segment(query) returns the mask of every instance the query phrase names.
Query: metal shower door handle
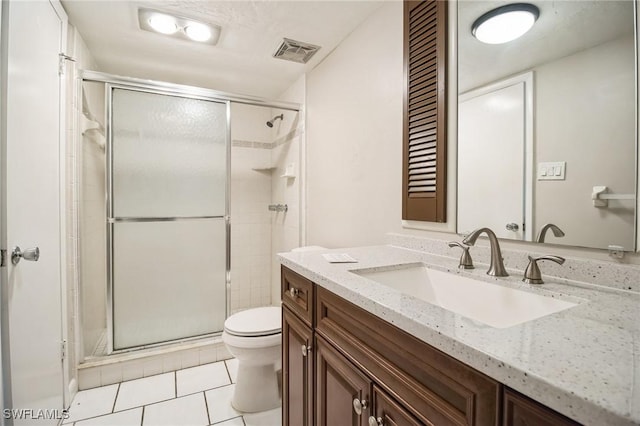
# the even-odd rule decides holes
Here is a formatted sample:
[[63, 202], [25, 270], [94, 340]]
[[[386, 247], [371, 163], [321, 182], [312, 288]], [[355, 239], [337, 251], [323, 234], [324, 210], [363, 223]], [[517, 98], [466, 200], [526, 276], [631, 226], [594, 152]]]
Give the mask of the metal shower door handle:
[[18, 245], [12, 251], [11, 259], [13, 265], [17, 265], [23, 257], [26, 261], [39, 261], [40, 252], [38, 247], [26, 249], [23, 253]]

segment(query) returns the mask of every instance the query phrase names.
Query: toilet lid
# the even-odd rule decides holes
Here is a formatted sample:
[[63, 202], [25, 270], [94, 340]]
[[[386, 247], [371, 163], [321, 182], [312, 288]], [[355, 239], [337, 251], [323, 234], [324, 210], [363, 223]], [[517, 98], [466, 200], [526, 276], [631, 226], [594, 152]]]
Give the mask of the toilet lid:
[[255, 337], [276, 334], [281, 332], [281, 311], [280, 307], [263, 307], [259, 308], [254, 308], [239, 312], [231, 316], [225, 321], [224, 328], [227, 333], [238, 336], [244, 336]]

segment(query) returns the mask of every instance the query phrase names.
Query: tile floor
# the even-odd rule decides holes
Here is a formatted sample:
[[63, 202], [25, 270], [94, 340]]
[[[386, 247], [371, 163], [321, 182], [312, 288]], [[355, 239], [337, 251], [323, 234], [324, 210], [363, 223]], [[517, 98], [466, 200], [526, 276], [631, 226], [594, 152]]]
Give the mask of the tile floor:
[[281, 426], [281, 409], [243, 415], [233, 409], [230, 402], [234, 386], [237, 368], [237, 361], [232, 359], [176, 371], [78, 392], [73, 401], [69, 410], [70, 417], [62, 424], [78, 426], [153, 426], [157, 425], [178, 426], [203, 426], [208, 425], [231, 426]]

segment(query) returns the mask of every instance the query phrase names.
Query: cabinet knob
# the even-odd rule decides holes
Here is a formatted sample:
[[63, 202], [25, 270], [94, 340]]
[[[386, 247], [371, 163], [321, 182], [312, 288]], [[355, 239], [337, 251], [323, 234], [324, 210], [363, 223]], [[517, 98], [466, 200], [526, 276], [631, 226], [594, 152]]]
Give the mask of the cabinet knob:
[[353, 403], [353, 407], [356, 414], [361, 415], [363, 410], [367, 408], [369, 403], [365, 400], [359, 400], [358, 398], [354, 398]]
[[312, 348], [310, 345], [304, 345], [304, 343], [301, 347], [301, 350], [303, 357], [306, 357], [309, 352], [310, 354], [310, 352]]
[[289, 291], [292, 298], [296, 299], [299, 293], [299, 290], [297, 288], [293, 287], [291, 287]]
[[384, 426], [384, 423], [382, 418], [380, 417], [377, 418], [373, 416], [370, 416], [368, 420], [368, 422], [369, 426]]

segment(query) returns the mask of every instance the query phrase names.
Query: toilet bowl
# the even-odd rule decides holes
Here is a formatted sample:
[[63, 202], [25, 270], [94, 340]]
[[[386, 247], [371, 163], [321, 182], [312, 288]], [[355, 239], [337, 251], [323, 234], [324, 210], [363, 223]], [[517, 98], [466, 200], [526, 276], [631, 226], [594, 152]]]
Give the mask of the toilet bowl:
[[222, 339], [230, 353], [238, 360], [238, 368], [235, 388], [231, 404], [237, 410], [243, 412], [254, 412], [263, 411], [275, 408], [281, 405], [281, 399], [278, 385], [277, 370], [281, 364], [281, 311], [279, 307], [263, 307], [242, 311], [231, 316], [225, 321]]

